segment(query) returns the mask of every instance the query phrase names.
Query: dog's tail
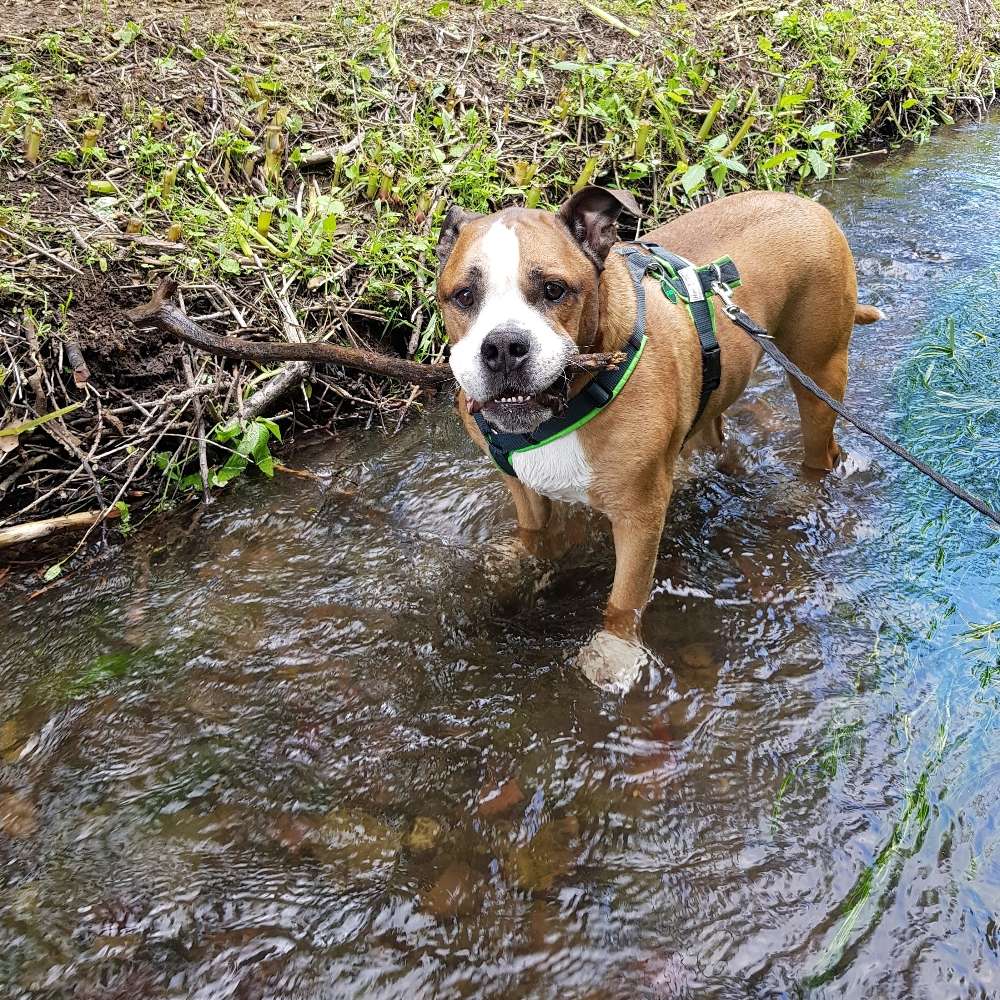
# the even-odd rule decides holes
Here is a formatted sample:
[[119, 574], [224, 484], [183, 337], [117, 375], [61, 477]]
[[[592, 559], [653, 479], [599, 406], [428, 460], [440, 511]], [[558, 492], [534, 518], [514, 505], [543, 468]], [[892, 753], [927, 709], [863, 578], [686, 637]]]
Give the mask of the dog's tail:
[[885, 316], [881, 310], [876, 307], [868, 305], [858, 304], [855, 310], [855, 318], [854, 320], [856, 325], [865, 325], [874, 323], [885, 318]]

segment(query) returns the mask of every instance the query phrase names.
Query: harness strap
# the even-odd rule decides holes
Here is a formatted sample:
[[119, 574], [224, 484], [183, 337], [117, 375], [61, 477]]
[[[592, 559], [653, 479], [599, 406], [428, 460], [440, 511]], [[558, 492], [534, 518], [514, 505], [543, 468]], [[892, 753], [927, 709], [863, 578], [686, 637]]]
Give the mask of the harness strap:
[[648, 273], [658, 278], [663, 293], [672, 302], [682, 301], [690, 315], [700, 343], [702, 358], [702, 383], [698, 409], [692, 426], [698, 423], [711, 395], [721, 382], [721, 355], [716, 333], [713, 287], [718, 283], [730, 288], [740, 285], [738, 270], [729, 256], [700, 267], [653, 242], [621, 243], [613, 249], [624, 259], [634, 286], [636, 313], [632, 331], [624, 347], [625, 361], [595, 375], [567, 405], [563, 413], [546, 421], [529, 434], [503, 432], [493, 427], [481, 412], [474, 413], [474, 419], [488, 446], [491, 457], [502, 473], [517, 478], [512, 462], [515, 455], [547, 444], [570, 433], [591, 420], [620, 393], [639, 360], [646, 342], [646, 300], [643, 282]]
[[624, 257], [636, 286], [637, 306], [636, 321], [645, 324], [645, 302], [641, 279], [649, 272], [660, 278], [661, 289], [671, 302], [681, 301], [686, 306], [699, 340], [702, 358], [702, 379], [698, 407], [692, 426], [698, 424], [712, 393], [721, 385], [721, 353], [716, 334], [716, 322], [713, 298], [713, 284], [720, 282], [731, 288], [740, 285], [739, 272], [731, 258], [725, 257], [698, 268], [688, 260], [667, 250], [657, 243], [636, 241], [616, 246], [615, 251]]

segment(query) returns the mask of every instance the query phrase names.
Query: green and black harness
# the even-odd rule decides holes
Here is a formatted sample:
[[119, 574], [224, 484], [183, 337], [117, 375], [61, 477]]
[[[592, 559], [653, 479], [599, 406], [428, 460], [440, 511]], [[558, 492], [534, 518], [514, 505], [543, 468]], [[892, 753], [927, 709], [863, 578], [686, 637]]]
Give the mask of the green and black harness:
[[730, 257], [725, 257], [700, 267], [654, 243], [637, 241], [617, 245], [613, 251], [624, 258], [634, 285], [636, 306], [635, 324], [623, 349], [625, 358], [620, 364], [598, 373], [567, 404], [562, 413], [547, 420], [531, 433], [508, 433], [495, 429], [480, 412], [475, 414], [475, 420], [488, 445], [491, 457], [500, 470], [510, 476], [517, 477], [512, 462], [514, 455], [541, 447], [573, 432], [594, 418], [619, 395], [641, 358], [646, 342], [646, 303], [643, 282], [647, 274], [656, 278], [664, 295], [672, 302], [683, 304], [688, 311], [700, 343], [702, 360], [702, 380], [698, 410], [692, 426], [698, 423], [712, 393], [718, 388], [721, 378], [721, 355], [716, 333], [716, 314], [713, 291], [715, 285], [729, 289], [740, 285], [738, 270]]

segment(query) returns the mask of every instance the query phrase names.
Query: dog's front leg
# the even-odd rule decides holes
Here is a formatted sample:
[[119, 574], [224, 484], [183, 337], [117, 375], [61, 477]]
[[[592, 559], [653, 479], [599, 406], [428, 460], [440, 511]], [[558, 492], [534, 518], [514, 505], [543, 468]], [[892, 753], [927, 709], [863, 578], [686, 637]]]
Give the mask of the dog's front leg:
[[612, 690], [627, 691], [636, 680], [646, 656], [640, 640], [640, 620], [651, 591], [659, 545], [663, 529], [670, 490], [668, 485], [651, 504], [647, 496], [641, 506], [636, 506], [611, 517], [615, 545], [616, 565], [614, 581], [604, 618], [604, 627], [581, 651], [577, 663], [584, 675], [595, 685]]
[[512, 603], [523, 593], [525, 584], [530, 584], [532, 594], [539, 592], [547, 583], [551, 573], [547, 572], [544, 564], [560, 559], [573, 547], [583, 541], [586, 535], [586, 513], [572, 505], [550, 500], [527, 488], [516, 478], [504, 476], [504, 481], [511, 493], [516, 510], [517, 530], [515, 535], [492, 542], [486, 555], [487, 571], [490, 578], [500, 583], [499, 599], [506, 604]]

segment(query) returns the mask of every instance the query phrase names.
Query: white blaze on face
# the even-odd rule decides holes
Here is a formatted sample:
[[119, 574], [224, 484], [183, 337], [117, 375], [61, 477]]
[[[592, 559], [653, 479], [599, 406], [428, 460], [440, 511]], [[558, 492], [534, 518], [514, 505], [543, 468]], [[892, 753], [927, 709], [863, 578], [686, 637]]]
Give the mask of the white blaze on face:
[[541, 312], [527, 303], [520, 285], [521, 248], [515, 230], [504, 222], [495, 221], [471, 252], [485, 277], [484, 295], [474, 322], [464, 336], [451, 350], [450, 363], [457, 380], [468, 396], [481, 402], [489, 399], [488, 377], [492, 375], [485, 366], [481, 352], [484, 338], [494, 330], [506, 326], [515, 326], [530, 334], [532, 340], [526, 370], [533, 384], [523, 389], [529, 393], [542, 391], [556, 379], [575, 350], [570, 339], [554, 331]]

